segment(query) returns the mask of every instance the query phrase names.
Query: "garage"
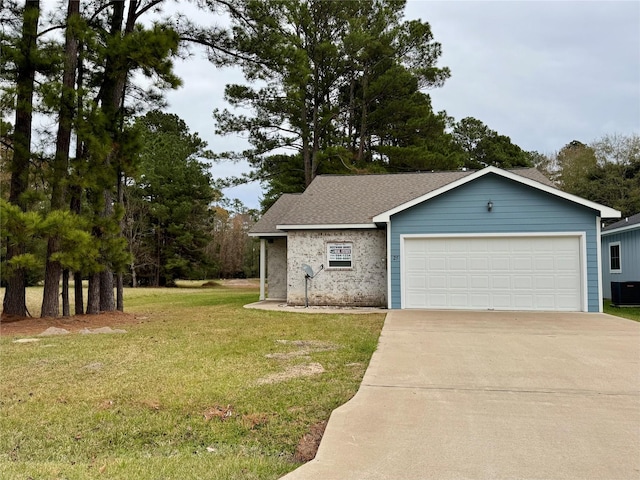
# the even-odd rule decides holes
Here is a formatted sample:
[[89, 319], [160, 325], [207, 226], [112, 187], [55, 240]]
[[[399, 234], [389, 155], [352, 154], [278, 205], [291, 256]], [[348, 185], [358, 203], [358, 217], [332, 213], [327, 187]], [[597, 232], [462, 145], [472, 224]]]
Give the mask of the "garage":
[[582, 248], [581, 234], [551, 235], [527, 235], [402, 236], [402, 308], [451, 309], [536, 310], [561, 311], [578, 311], [585, 310], [583, 299], [584, 270]]

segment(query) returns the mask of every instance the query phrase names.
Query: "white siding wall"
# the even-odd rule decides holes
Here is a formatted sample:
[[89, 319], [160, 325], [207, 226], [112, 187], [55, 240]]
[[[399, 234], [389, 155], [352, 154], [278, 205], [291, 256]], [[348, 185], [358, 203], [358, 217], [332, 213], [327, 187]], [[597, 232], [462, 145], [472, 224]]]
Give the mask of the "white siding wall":
[[[308, 263], [316, 273], [323, 264], [326, 268], [308, 283], [309, 305], [379, 306], [387, 306], [386, 295], [387, 282], [386, 269], [386, 239], [385, 230], [288, 231], [287, 250], [287, 303], [294, 305], [303, 305], [305, 301], [305, 277], [301, 266]], [[353, 242], [353, 265], [351, 269], [328, 269], [327, 243], [342, 243]]]

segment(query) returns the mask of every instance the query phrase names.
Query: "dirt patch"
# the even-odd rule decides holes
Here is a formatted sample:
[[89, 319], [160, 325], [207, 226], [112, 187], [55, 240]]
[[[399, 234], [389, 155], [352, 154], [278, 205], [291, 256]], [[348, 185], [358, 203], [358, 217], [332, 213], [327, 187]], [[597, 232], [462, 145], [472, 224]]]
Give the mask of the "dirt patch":
[[305, 350], [300, 350], [287, 353], [279, 353], [265, 354], [265, 358], [281, 360], [288, 360], [293, 358], [302, 357], [309, 359], [311, 358], [308, 355], [309, 351]]
[[220, 280], [223, 286], [228, 287], [238, 287], [242, 288], [253, 287], [259, 286], [259, 279], [228, 279], [226, 280]]
[[226, 419], [234, 415], [233, 408], [231, 405], [227, 405], [227, 408], [219, 405], [215, 405], [208, 408], [203, 414], [205, 420], [208, 421], [214, 418], [224, 421]]
[[304, 435], [298, 444], [294, 456], [294, 461], [301, 463], [305, 463], [314, 459], [318, 449], [325, 430], [327, 425], [327, 421], [323, 421], [311, 426], [310, 431]]
[[258, 379], [257, 384], [269, 384], [276, 383], [299, 377], [311, 376], [323, 373], [325, 370], [321, 364], [317, 363], [311, 363], [305, 364], [291, 366], [282, 371]]
[[314, 352], [328, 351], [335, 350], [340, 346], [327, 342], [312, 340], [276, 340], [276, 343], [288, 345], [292, 345], [298, 347], [302, 349], [307, 349]]
[[92, 315], [80, 315], [68, 317], [50, 318], [30, 318], [16, 317], [6, 318], [4, 315], [0, 321], [0, 336], [17, 336], [38, 335], [50, 327], [64, 329], [72, 333], [77, 333], [84, 329], [122, 326], [140, 323], [143, 319], [132, 314], [115, 311], [117, 312], [108, 312]]
[[273, 414], [254, 413], [241, 416], [241, 422], [244, 427], [253, 430], [257, 429], [268, 423]]

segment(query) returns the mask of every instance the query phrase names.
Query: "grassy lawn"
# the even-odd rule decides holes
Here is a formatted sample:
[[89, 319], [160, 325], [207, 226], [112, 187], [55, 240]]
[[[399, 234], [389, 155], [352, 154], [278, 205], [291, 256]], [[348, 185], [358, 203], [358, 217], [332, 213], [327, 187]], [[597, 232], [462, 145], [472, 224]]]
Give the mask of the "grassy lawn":
[[[99, 478], [120, 479], [275, 479], [300, 465], [292, 459], [298, 442], [313, 425], [329, 418], [331, 411], [354, 396], [376, 345], [384, 315], [314, 315], [242, 309], [242, 305], [258, 300], [255, 288], [127, 289], [124, 309], [137, 315], [139, 321], [125, 326], [126, 334], [96, 335], [74, 334], [43, 338], [35, 343], [15, 343], [16, 337], [0, 337], [0, 479], [56, 478], [73, 479]], [[299, 374], [324, 369], [323, 373], [303, 377]]]
[[640, 307], [615, 307], [611, 306], [611, 300], [605, 299], [603, 303], [603, 309], [604, 313], [605, 313], [625, 318], [640, 322]]

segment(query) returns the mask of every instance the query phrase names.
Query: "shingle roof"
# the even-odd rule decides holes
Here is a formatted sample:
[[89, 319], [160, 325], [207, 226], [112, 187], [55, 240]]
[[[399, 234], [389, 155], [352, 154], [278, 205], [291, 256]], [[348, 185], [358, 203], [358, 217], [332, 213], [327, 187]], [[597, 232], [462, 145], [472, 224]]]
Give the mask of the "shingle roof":
[[604, 228], [602, 230], [603, 233], [612, 230], [629, 226], [640, 225], [640, 213], [627, 217]]
[[[357, 175], [321, 175], [316, 177], [303, 194], [295, 196], [291, 200], [290, 195], [284, 195], [265, 213], [263, 217], [251, 230], [250, 234], [281, 232], [274, 227], [278, 225], [360, 225], [373, 223], [373, 217], [465, 177], [474, 173], [474, 171], [448, 171], [439, 172]], [[532, 168], [509, 170], [515, 174], [554, 187], [553, 183], [537, 170]]]
[[251, 228], [250, 233], [253, 234], [275, 234], [279, 233], [285, 235], [282, 231], [277, 229], [275, 225], [282, 224], [281, 220], [294, 206], [297, 200], [299, 200], [302, 194], [283, 194], [278, 199], [263, 215], [257, 223]]

